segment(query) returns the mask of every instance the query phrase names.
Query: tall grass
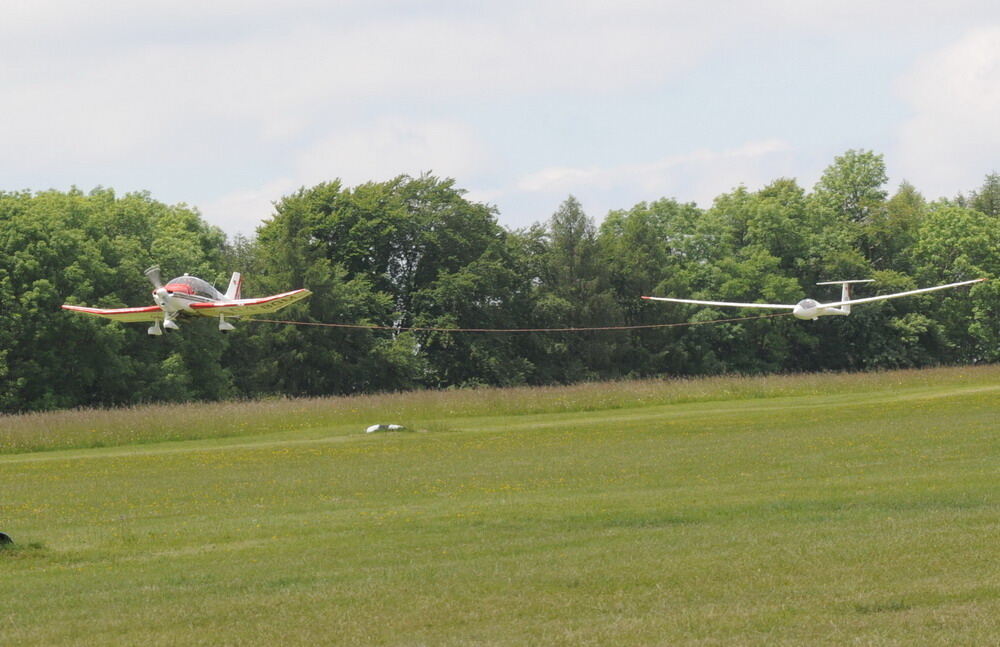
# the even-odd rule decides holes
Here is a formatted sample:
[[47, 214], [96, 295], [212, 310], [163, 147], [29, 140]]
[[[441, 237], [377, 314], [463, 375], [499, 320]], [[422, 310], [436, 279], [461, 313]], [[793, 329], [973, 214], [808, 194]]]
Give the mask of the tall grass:
[[371, 424], [384, 422], [447, 427], [447, 421], [454, 418], [609, 410], [690, 402], [805, 396], [836, 393], [859, 394], [888, 387], [917, 388], [1000, 383], [1000, 365], [861, 373], [819, 373], [815, 374], [631, 380], [563, 386], [465, 389], [335, 397], [270, 399], [213, 403], [161, 404], [115, 409], [83, 409], [0, 416], [0, 454], [254, 435], [313, 429], [329, 431], [359, 430]]

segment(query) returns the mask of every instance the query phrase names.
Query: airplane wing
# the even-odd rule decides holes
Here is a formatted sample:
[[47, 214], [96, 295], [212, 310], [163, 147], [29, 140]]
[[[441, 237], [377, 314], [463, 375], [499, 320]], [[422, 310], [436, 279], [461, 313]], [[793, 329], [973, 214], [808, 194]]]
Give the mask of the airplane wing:
[[113, 309], [95, 308], [62, 304], [62, 308], [69, 311], [94, 316], [102, 317], [122, 322], [145, 322], [162, 321], [164, 317], [163, 309], [155, 305], [143, 307], [121, 308]]
[[748, 303], [726, 302], [685, 299], [658, 297], [642, 296], [641, 299], [660, 301], [705, 305], [750, 308], [777, 309], [783, 309], [794, 310], [795, 305], [777, 304]]
[[976, 283], [989, 280], [985, 278], [972, 280], [925, 288], [891, 294], [837, 302], [819, 304], [823, 307], [836, 307], [846, 305], [851, 305], [878, 301], [934, 291]]
[[239, 317], [273, 313], [311, 295], [311, 291], [307, 289], [301, 289], [266, 297], [202, 303], [195, 303], [190, 306], [195, 313], [202, 316], [216, 316], [223, 315], [227, 317]]

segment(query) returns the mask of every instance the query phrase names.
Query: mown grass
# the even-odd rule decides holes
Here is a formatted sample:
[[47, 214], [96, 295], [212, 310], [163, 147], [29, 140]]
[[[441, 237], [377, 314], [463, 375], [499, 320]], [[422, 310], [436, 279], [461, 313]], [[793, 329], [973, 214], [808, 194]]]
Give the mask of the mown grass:
[[[236, 436], [126, 445], [110, 447], [11, 453], [0, 457], [0, 529], [15, 537], [15, 547], [0, 550], [0, 645], [399, 644], [408, 645], [515, 644], [868, 644], [995, 645], [1000, 634], [1000, 442], [1000, 378], [997, 367], [933, 371], [750, 380], [594, 385], [560, 390], [397, 395], [395, 415], [425, 422], [429, 432], [364, 435], [357, 424], [378, 421], [353, 398], [310, 417], [277, 416], [273, 427]], [[262, 405], [327, 407], [326, 401], [290, 401]]]
[[1000, 380], [1000, 365], [848, 374], [819, 374], [640, 380], [582, 384], [565, 387], [490, 388], [317, 398], [277, 399], [207, 403], [149, 405], [115, 409], [87, 409], [0, 416], [0, 453], [32, 452], [56, 449], [104, 447], [157, 442], [270, 434], [276, 431], [366, 427], [373, 423], [402, 421], [412, 426], [446, 428], [453, 417], [493, 415], [498, 416], [609, 410], [680, 403], [816, 395], [834, 392], [848, 394], [886, 389], [898, 385], [935, 387], [947, 385], [994, 384]]

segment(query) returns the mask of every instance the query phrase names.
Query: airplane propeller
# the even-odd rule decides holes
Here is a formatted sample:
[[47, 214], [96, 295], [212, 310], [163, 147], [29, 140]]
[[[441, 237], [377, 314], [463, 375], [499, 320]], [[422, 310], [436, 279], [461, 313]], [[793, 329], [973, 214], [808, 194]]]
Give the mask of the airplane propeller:
[[163, 288], [162, 278], [161, 277], [159, 265], [154, 265], [143, 272], [152, 284], [154, 288], [158, 290]]
[[[154, 300], [164, 313], [163, 318], [163, 327], [169, 330], [175, 330], [179, 327], [174, 320], [177, 311], [175, 305], [171, 303], [170, 293], [163, 285], [162, 279], [159, 266], [154, 265], [146, 270], [144, 273], [154, 287]], [[154, 322], [147, 332], [152, 335], [157, 335], [161, 334], [159, 322]]]

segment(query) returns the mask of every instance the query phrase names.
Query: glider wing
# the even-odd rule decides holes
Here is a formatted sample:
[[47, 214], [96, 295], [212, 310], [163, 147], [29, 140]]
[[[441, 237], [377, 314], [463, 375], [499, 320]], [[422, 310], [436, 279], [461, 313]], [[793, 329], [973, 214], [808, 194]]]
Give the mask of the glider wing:
[[642, 296], [642, 299], [671, 302], [732, 307], [774, 309], [781, 309], [794, 310], [795, 305], [777, 304], [747, 303], [711, 301], [673, 298]]
[[121, 308], [113, 309], [95, 308], [63, 304], [62, 308], [69, 311], [88, 315], [101, 317], [123, 322], [145, 322], [162, 321], [164, 317], [163, 309], [155, 305], [143, 307]]
[[821, 307], [836, 307], [846, 305], [851, 305], [878, 301], [934, 291], [982, 282], [989, 279], [984, 278], [972, 280], [913, 290], [897, 293], [830, 303], [822, 303]]

